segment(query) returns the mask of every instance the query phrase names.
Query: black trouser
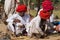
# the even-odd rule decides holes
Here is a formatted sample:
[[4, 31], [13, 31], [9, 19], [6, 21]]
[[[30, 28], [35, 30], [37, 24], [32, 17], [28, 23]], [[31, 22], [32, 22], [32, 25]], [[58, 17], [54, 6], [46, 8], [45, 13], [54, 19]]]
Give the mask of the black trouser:
[[43, 32], [44, 32], [45, 28], [46, 20], [42, 19], [41, 20], [40, 25], [39, 25]]

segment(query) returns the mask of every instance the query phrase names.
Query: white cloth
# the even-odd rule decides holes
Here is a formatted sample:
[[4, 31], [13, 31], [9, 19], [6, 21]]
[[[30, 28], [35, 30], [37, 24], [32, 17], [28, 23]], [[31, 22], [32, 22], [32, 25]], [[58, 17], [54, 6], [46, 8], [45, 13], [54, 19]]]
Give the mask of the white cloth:
[[8, 17], [10, 17], [10, 15], [12, 15], [15, 10], [15, 6], [16, 6], [15, 2], [17, 1], [14, 0], [5, 0], [4, 7], [5, 12]]
[[29, 20], [30, 16], [25, 14], [22, 18], [17, 12], [16, 14], [14, 14], [5, 21], [8, 22], [13, 22], [14, 19], [18, 19], [22, 22], [21, 23], [25, 24], [29, 22]]
[[[41, 20], [41, 19], [39, 15], [41, 10], [43, 10], [42, 8], [38, 13], [38, 15], [34, 18], [31, 20], [32, 21], [25, 26], [27, 27], [26, 30], [29, 34], [30, 31], [29, 31], [31, 28], [31, 31], [34, 31], [32, 29], [33, 29], [37, 28], [38, 29], [39, 28], [39, 24]], [[32, 32], [31, 32], [31, 33], [32, 33]]]
[[53, 13], [50, 17], [50, 22], [53, 22], [54, 20], [54, 15]]
[[[32, 33], [40, 33], [42, 36], [44, 34], [40, 27], [39, 26], [41, 21], [41, 17], [39, 15], [41, 10], [42, 10], [44, 9], [40, 9], [40, 11], [39, 11], [37, 16], [31, 20], [31, 23], [30, 21], [29, 26], [27, 23], [27, 28], [26, 29], [28, 30], [25, 30], [29, 33], [27, 34], [31, 36]], [[50, 22], [54, 21], [53, 18], [54, 15], [52, 14], [50, 17]], [[47, 20], [48, 20], [48, 19], [47, 18]]]
[[[5, 21], [8, 22], [8, 29], [13, 30], [11, 31], [15, 32], [14, 27], [12, 24], [13, 24], [13, 20], [15, 19], [19, 19], [21, 22], [20, 23], [26, 25], [28, 22], [29, 24], [29, 20], [30, 16], [25, 14], [22, 18], [17, 12], [16, 14], [14, 14]], [[16, 29], [17, 29], [16, 33], [17, 31], [17, 35], [19, 30], [18, 31], [18, 27]], [[15, 24], [18, 26], [19, 25], [19, 23]]]
[[39, 28], [39, 24], [41, 20], [40, 16], [38, 15], [37, 17], [33, 18], [29, 24], [27, 24], [26, 28], [27, 26], [26, 31], [28, 32], [28, 36], [31, 36], [33, 32], [34, 33], [40, 33], [42, 36], [44, 34], [40, 27]]
[[16, 35], [20, 33], [22, 33], [23, 30], [25, 30], [25, 28], [21, 28], [18, 26], [23, 26], [23, 24], [21, 23], [17, 23], [15, 24], [16, 28], [15, 26], [16, 30]]

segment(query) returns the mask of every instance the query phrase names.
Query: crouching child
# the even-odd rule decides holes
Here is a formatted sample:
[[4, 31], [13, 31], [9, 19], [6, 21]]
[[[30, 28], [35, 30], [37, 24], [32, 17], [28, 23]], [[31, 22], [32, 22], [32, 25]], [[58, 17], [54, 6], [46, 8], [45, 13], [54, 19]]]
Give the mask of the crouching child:
[[18, 33], [22, 34], [26, 33], [25, 29], [26, 31], [25, 27], [26, 23], [30, 20], [29, 19], [30, 16], [25, 13], [27, 10], [27, 9], [26, 5], [20, 4], [22, 5], [18, 5], [16, 9], [16, 13], [15, 13], [5, 21], [8, 23], [8, 27], [6, 27], [16, 35], [20, 34]]
[[[40, 26], [43, 25], [47, 24], [48, 21], [48, 23], [52, 21], [53, 21], [53, 17], [52, 14], [53, 16], [52, 12], [53, 14], [53, 9], [54, 9], [51, 1], [49, 0], [44, 0], [42, 3], [42, 9], [40, 9], [37, 16], [31, 20], [29, 28], [28, 35], [31, 36], [33, 32], [34, 33], [37, 33], [37, 31], [40, 35], [41, 33], [41, 38], [45, 38], [46, 36], [45, 29], [44, 31], [45, 27], [46, 26]], [[42, 28], [41, 29], [41, 27], [42, 27]], [[28, 29], [27, 28], [27, 30], [28, 30]], [[46, 30], [47, 30], [47, 29], [46, 28]]]

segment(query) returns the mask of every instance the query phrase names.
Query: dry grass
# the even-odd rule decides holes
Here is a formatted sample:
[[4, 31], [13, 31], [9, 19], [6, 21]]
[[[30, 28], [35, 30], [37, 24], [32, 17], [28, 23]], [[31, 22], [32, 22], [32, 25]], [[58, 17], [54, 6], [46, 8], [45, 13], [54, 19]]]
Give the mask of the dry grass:
[[[60, 10], [54, 10], [53, 12], [56, 17], [57, 15], [60, 19]], [[37, 12], [38, 11], [32, 10], [30, 10], [30, 14], [33, 16], [36, 16]]]
[[54, 10], [53, 12], [56, 17], [57, 15], [60, 19], [60, 10]]

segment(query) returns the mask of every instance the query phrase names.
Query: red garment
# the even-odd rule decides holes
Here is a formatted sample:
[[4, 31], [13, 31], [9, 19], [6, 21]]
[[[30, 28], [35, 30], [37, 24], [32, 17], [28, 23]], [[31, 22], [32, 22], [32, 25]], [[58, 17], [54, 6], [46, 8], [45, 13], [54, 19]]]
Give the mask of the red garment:
[[54, 8], [51, 1], [49, 0], [44, 0], [44, 2], [42, 2], [42, 4], [43, 10], [48, 11], [55, 9]]
[[16, 9], [17, 12], [26, 12], [27, 10], [27, 9], [26, 5], [18, 5]]
[[43, 0], [46, 1], [51, 1], [49, 0]]
[[43, 10], [39, 12], [41, 13], [39, 14], [42, 19], [46, 19], [45, 20], [50, 18], [50, 13], [48, 12], [44, 12]]

